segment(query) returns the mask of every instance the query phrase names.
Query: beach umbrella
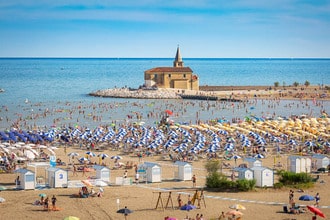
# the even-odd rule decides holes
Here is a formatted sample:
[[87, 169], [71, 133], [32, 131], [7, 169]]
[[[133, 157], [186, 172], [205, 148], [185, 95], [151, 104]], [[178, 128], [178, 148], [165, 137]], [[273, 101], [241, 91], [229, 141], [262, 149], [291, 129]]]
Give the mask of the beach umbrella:
[[231, 157], [233, 158], [231, 159], [235, 159], [236, 160], [241, 158], [239, 155], [235, 155]]
[[317, 215], [324, 218], [326, 217], [322, 211], [316, 207], [314, 206], [307, 206], [308, 209], [315, 214], [315, 217]]
[[187, 204], [183, 206], [179, 209], [185, 211], [189, 211], [193, 209], [197, 209], [195, 208], [197, 207], [191, 204]]
[[299, 197], [299, 200], [304, 201], [313, 201], [315, 198], [313, 196], [309, 195], [303, 195]]
[[172, 115], [174, 113], [172, 111], [167, 109], [166, 111], [165, 109], [165, 113], [169, 114], [167, 115]]
[[95, 157], [96, 155], [96, 154], [90, 151], [87, 151], [86, 154], [90, 156]]
[[0, 191], [3, 191], [8, 189], [4, 186], [0, 185]]
[[113, 156], [111, 156], [111, 160], [112, 159], [118, 160], [123, 158], [122, 157], [117, 155]]
[[124, 214], [125, 218], [126, 219], [127, 219], [127, 215], [133, 213], [133, 211], [127, 208], [127, 206], [124, 207], [126, 208], [120, 209], [118, 210], [117, 213]]
[[265, 157], [261, 154], [258, 154], [253, 157], [257, 158], [261, 159]]
[[70, 153], [66, 156], [73, 157], [79, 156], [79, 153], [76, 152], [72, 152]]
[[0, 203], [2, 203], [6, 201], [4, 198], [0, 197]]
[[109, 157], [109, 155], [104, 153], [102, 153], [97, 156], [100, 157], [103, 159]]
[[243, 205], [239, 204], [236, 204], [229, 206], [229, 208], [237, 210], [246, 210], [246, 209]]
[[45, 199], [47, 195], [45, 193], [41, 193], [40, 192], [39, 197], [44, 197]]
[[78, 160], [81, 162], [86, 162], [90, 160], [84, 157], [82, 157]]
[[80, 220], [80, 218], [73, 216], [68, 216], [63, 219], [64, 220]]

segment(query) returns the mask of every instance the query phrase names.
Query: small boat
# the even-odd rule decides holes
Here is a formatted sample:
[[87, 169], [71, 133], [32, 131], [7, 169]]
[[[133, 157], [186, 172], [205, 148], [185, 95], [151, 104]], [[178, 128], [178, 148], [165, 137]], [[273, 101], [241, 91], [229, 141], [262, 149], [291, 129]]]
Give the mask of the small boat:
[[5, 92], [5, 90], [1, 88], [0, 89], [0, 93]]

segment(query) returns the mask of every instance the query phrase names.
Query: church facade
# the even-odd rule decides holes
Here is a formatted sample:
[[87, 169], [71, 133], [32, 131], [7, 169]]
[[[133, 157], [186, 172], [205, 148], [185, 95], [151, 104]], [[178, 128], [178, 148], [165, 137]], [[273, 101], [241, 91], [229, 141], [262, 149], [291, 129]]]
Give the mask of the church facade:
[[144, 74], [145, 87], [171, 88], [176, 89], [199, 90], [199, 81], [198, 76], [194, 74], [190, 67], [184, 67], [184, 63], [181, 56], [180, 52], [180, 48], [178, 46], [174, 62], [173, 63], [173, 67], [156, 67], [145, 71]]

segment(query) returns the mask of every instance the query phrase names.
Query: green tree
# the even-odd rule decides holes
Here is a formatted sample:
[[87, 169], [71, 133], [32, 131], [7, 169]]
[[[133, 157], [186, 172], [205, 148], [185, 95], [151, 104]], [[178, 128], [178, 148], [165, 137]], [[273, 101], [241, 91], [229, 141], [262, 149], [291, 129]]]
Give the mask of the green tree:
[[277, 81], [278, 82], [274, 82], [274, 86], [275, 88], [279, 87], [279, 82]]
[[299, 83], [295, 81], [293, 84], [294, 87], [298, 87], [299, 85]]
[[210, 160], [212, 161], [208, 161], [205, 165], [205, 168], [209, 174], [218, 172], [220, 168], [220, 161], [218, 160]]
[[310, 85], [310, 82], [306, 80], [304, 84], [306, 88]]

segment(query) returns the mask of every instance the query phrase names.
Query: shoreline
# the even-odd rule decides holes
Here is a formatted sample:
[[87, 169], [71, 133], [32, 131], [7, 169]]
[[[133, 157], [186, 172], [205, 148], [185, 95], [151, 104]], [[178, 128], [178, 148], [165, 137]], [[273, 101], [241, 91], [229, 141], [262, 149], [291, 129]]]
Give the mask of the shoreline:
[[90, 93], [87, 95], [98, 97], [121, 98], [150, 99], [182, 99], [182, 96], [191, 97], [191, 99], [200, 99], [196, 96], [200, 96], [202, 100], [236, 100], [244, 101], [252, 98], [265, 99], [299, 100], [322, 100], [329, 101], [330, 97], [328, 94], [328, 90], [314, 85], [306, 87], [304, 86], [293, 87], [291, 86], [275, 88], [271, 86], [209, 86], [201, 86], [199, 91], [192, 90], [170, 89], [166, 89], [160, 88], [156, 90], [142, 90], [144, 89], [131, 90], [127, 88], [118, 88], [98, 90]]

